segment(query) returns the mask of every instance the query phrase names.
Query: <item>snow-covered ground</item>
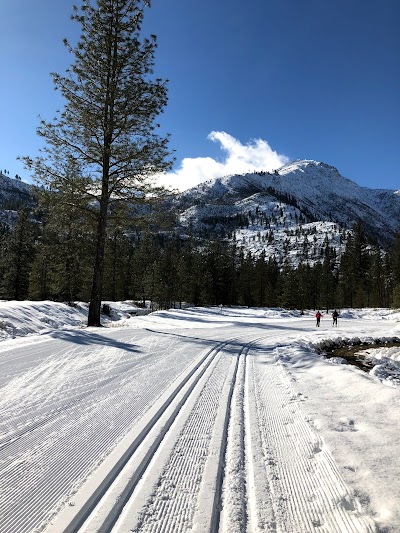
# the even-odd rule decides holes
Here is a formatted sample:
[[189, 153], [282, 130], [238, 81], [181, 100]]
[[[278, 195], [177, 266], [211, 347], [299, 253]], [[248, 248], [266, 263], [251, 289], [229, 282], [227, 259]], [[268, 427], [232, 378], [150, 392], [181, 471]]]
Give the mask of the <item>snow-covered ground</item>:
[[163, 311], [146, 316], [128, 318], [130, 307], [119, 306], [120, 321], [109, 321], [100, 329], [84, 327], [85, 308], [47, 302], [0, 302], [3, 339], [0, 345], [0, 532], [67, 531], [172, 532], [206, 531], [235, 532], [400, 532], [400, 350], [396, 347], [368, 350], [375, 367], [367, 373], [336, 358], [328, 359], [321, 350], [330, 344], [387, 341], [400, 336], [400, 314], [387, 310], [343, 310], [333, 330], [329, 316], [322, 317], [320, 328], [315, 328], [313, 313], [301, 314], [277, 309], [209, 308]]

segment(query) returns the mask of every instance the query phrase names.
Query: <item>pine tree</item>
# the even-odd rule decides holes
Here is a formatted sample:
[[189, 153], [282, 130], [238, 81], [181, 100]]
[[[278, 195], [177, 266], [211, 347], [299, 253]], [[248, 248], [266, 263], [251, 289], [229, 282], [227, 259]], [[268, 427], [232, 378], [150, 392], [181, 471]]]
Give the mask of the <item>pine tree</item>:
[[400, 309], [400, 233], [397, 233], [395, 241], [391, 253], [391, 262], [393, 271], [392, 282], [392, 306]]
[[301, 299], [299, 292], [300, 286], [299, 288], [298, 274], [297, 270], [293, 269], [287, 258], [282, 268], [282, 272], [280, 278], [280, 305], [285, 308], [294, 309], [298, 307], [299, 302]]
[[340, 269], [340, 283], [342, 303], [346, 306], [355, 307], [362, 307], [368, 304], [368, 295], [367, 274], [369, 266], [369, 257], [367, 245], [367, 240], [363, 230], [361, 222], [357, 222], [352, 229], [352, 233], [348, 234], [345, 251], [342, 255]]
[[325, 307], [327, 312], [331, 309], [337, 306], [336, 297], [337, 280], [335, 271], [336, 255], [333, 249], [329, 245], [328, 239], [326, 237], [324, 251], [324, 258], [321, 271], [321, 294], [320, 307]]
[[7, 268], [7, 245], [11, 230], [10, 230], [9, 226], [3, 223], [0, 223], [0, 291], [3, 284], [4, 275]]
[[382, 254], [382, 252], [377, 243], [373, 248], [370, 255], [370, 262], [369, 269], [367, 273], [368, 301], [368, 306], [379, 307], [388, 307], [387, 288], [387, 274], [385, 270], [385, 263]]
[[99, 326], [103, 281], [104, 258], [108, 218], [114, 204], [136, 201], [145, 196], [151, 185], [152, 176], [170, 167], [167, 148], [168, 136], [162, 137], [155, 133], [155, 120], [166, 104], [167, 94], [165, 82], [159, 79], [152, 80], [156, 42], [155, 36], [139, 41], [144, 8], [150, 6], [150, 0], [97, 0], [95, 7], [85, 0], [80, 9], [75, 7], [72, 18], [81, 25], [82, 32], [75, 49], [65, 40], [65, 44], [74, 57], [74, 62], [65, 75], [53, 74], [54, 85], [66, 101], [65, 109], [51, 122], [41, 121], [37, 132], [46, 142], [42, 155], [34, 160], [25, 157], [26, 166], [34, 170], [36, 178], [53, 191], [66, 206], [73, 205], [88, 210], [96, 222], [92, 285], [88, 319], [88, 325]]
[[72, 302], [76, 300], [85, 300], [90, 296], [87, 288], [90, 281], [90, 271], [91, 263], [90, 258], [93, 254], [93, 222], [83, 215], [81, 211], [72, 207], [67, 211], [54, 194], [45, 194], [41, 191], [38, 198], [41, 209], [40, 215], [42, 231], [36, 246], [36, 253], [30, 276], [29, 297], [35, 299], [51, 299]]
[[235, 282], [234, 273], [232, 266], [232, 257], [235, 253], [230, 246], [225, 242], [216, 239], [209, 242], [204, 252], [205, 261], [204, 264], [206, 276], [205, 277], [206, 281], [202, 291], [203, 295], [202, 297], [205, 302], [216, 305], [224, 304], [230, 304], [232, 301], [232, 290]]
[[278, 304], [278, 300], [277, 289], [279, 285], [280, 269], [275, 256], [269, 258], [267, 263], [266, 282], [266, 305], [272, 307], [276, 307]]
[[266, 292], [267, 272], [267, 265], [265, 259], [265, 251], [263, 250], [258, 258], [255, 262], [254, 268], [255, 284], [255, 305], [258, 307], [264, 307], [266, 304], [266, 300], [267, 296]]
[[196, 248], [196, 243], [191, 236], [185, 244], [179, 259], [178, 269], [179, 285], [178, 301], [183, 301], [184, 300], [197, 306], [201, 301], [201, 297], [204, 273], [202, 268], [203, 256]]
[[132, 258], [132, 285], [135, 297], [142, 301], [142, 305], [146, 307], [146, 301], [150, 300], [151, 307], [153, 304], [155, 281], [154, 271], [156, 263], [159, 259], [159, 247], [158, 247], [154, 236], [149, 233], [145, 233], [138, 242]]
[[105, 299], [115, 301], [132, 298], [133, 294], [131, 283], [131, 266], [133, 251], [133, 244], [132, 240], [119, 225], [113, 225], [109, 229], [105, 252], [105, 268], [104, 291]]
[[256, 295], [257, 291], [256, 287], [255, 270], [254, 261], [250, 251], [248, 251], [245, 255], [243, 250], [240, 250], [238, 260], [238, 281], [239, 303], [248, 307], [254, 306], [256, 302]]
[[15, 225], [7, 242], [4, 267], [4, 275], [1, 290], [3, 298], [21, 300], [28, 298], [29, 281], [29, 277], [34, 257], [35, 251], [34, 245], [35, 241], [35, 228], [34, 224], [30, 219], [29, 209], [25, 208], [19, 211], [18, 217]]

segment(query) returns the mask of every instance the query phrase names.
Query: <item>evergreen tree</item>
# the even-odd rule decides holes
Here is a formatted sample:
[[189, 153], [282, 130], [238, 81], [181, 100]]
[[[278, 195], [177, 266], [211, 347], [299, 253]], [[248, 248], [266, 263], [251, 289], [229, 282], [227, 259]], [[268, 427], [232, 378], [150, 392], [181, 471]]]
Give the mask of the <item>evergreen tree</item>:
[[91, 238], [93, 234], [90, 222], [81, 212], [72, 206], [68, 211], [64, 209], [62, 204], [59, 204], [55, 195], [40, 194], [39, 203], [43, 211], [41, 215], [42, 223], [42, 230], [40, 239], [37, 244], [35, 258], [30, 276], [29, 296], [34, 299], [51, 299], [72, 302], [76, 300], [87, 300], [90, 294], [86, 288], [90, 280], [90, 258], [93, 253], [94, 242]]
[[7, 244], [10, 234], [10, 229], [8, 225], [0, 223], [0, 289], [1, 289], [7, 265]]
[[254, 260], [249, 250], [246, 255], [242, 249], [239, 254], [238, 263], [238, 293], [239, 291], [238, 302], [240, 305], [244, 305], [248, 307], [254, 306], [257, 300], [256, 294], [257, 290], [255, 274]]
[[178, 291], [178, 296], [177, 300], [181, 302], [184, 300], [197, 306], [201, 303], [203, 279], [204, 272], [202, 268], [203, 264], [203, 255], [196, 248], [196, 242], [190, 237], [185, 244], [179, 259], [179, 263], [177, 267], [179, 280]]
[[391, 262], [393, 271], [392, 282], [392, 306], [400, 309], [400, 233], [397, 233], [396, 237], [391, 254]]
[[28, 298], [29, 278], [35, 251], [34, 247], [36, 230], [34, 224], [30, 219], [29, 211], [26, 207], [19, 211], [17, 220], [6, 245], [6, 251], [4, 265], [4, 272], [1, 290], [3, 298], [21, 300]]
[[294, 309], [298, 307], [301, 299], [299, 291], [298, 273], [296, 269], [292, 268], [288, 260], [286, 260], [283, 266], [280, 278], [280, 306], [289, 309]]
[[319, 286], [320, 286], [318, 273], [318, 269], [312, 269], [308, 263], [300, 263], [296, 274], [296, 278], [298, 286], [298, 300], [295, 307], [302, 310], [308, 308], [314, 308], [319, 298]]
[[[140, 239], [136, 246], [132, 259], [132, 266], [133, 280], [132, 285], [135, 297], [142, 300], [144, 306], [148, 300], [152, 309], [156, 309], [164, 303], [160, 301], [160, 297], [164, 302], [165, 294], [165, 285], [168, 274], [162, 272], [162, 264], [165, 259], [163, 256], [164, 251], [162, 241], [159, 236], [146, 232]], [[175, 298], [172, 296], [170, 302]]]
[[268, 259], [267, 265], [266, 276], [266, 305], [272, 307], [276, 307], [278, 304], [278, 290], [280, 273], [280, 269], [275, 257], [275, 256]]
[[215, 239], [209, 243], [204, 251], [205, 263], [205, 274], [206, 272], [204, 287], [202, 288], [203, 298], [207, 303], [216, 305], [232, 303], [232, 287], [235, 282], [234, 276], [234, 272], [231, 267], [232, 265], [232, 249], [226, 242]]
[[265, 260], [265, 251], [263, 251], [255, 262], [254, 268], [255, 284], [255, 305], [258, 307], [263, 307], [266, 305], [267, 297], [267, 264]]
[[156, 41], [155, 36], [139, 41], [144, 8], [150, 6], [150, 0], [97, 0], [96, 7], [85, 1], [80, 8], [74, 8], [73, 19], [81, 25], [82, 33], [75, 48], [65, 44], [74, 57], [74, 63], [65, 76], [53, 74], [54, 86], [66, 100], [65, 108], [52, 123], [41, 121], [37, 133], [47, 142], [42, 156], [33, 160], [25, 158], [26, 165], [34, 170], [36, 177], [47, 187], [58, 194], [65, 206], [75, 205], [90, 212], [96, 223], [92, 286], [89, 310], [88, 325], [99, 326], [103, 281], [104, 259], [108, 218], [114, 204], [136, 201], [145, 196], [151, 184], [151, 176], [168, 168], [170, 164], [166, 162], [168, 137], [161, 137], [155, 133], [155, 119], [167, 103], [166, 83], [159, 79], [152, 79]]
[[110, 225], [105, 251], [105, 264], [104, 269], [105, 273], [104, 282], [104, 299], [115, 301], [128, 299], [133, 297], [132, 276], [132, 261], [134, 246], [134, 242], [122, 225], [117, 224]]
[[367, 274], [369, 266], [369, 257], [367, 245], [367, 240], [363, 230], [361, 222], [357, 222], [354, 226], [347, 238], [345, 250], [341, 258], [340, 273], [340, 280], [341, 298], [343, 306], [356, 307], [362, 307], [367, 305], [368, 301], [368, 295]]
[[367, 276], [368, 300], [367, 306], [380, 307], [384, 307], [388, 306], [387, 289], [387, 275], [385, 271], [385, 264], [382, 256], [382, 252], [379, 246], [375, 245], [372, 250], [370, 256], [370, 264]]
[[337, 307], [336, 296], [336, 292], [337, 282], [335, 269], [336, 265], [336, 255], [333, 249], [329, 246], [328, 239], [325, 240], [324, 255], [321, 272], [321, 293], [320, 308], [324, 307], [327, 312], [331, 309]]
[[172, 241], [168, 240], [163, 246], [158, 260], [155, 264], [155, 274], [156, 284], [155, 284], [153, 297], [157, 302], [159, 308], [166, 309], [174, 305], [174, 302], [178, 299], [178, 293], [179, 295], [177, 278], [178, 272], [178, 259], [180, 251], [180, 244], [178, 239], [173, 239]]

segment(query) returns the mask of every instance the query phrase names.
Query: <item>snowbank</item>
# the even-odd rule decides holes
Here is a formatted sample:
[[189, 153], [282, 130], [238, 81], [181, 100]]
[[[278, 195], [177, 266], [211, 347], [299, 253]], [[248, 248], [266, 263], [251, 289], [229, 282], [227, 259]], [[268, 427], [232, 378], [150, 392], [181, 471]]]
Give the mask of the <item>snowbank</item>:
[[87, 307], [82, 304], [78, 304], [71, 306], [64, 303], [45, 301], [36, 302], [30, 301], [0, 301], [0, 340], [35, 334], [40, 334], [52, 329], [60, 329], [66, 327], [81, 327], [86, 323], [87, 317]]
[[[42, 334], [50, 330], [76, 327], [81, 328], [87, 325], [88, 304], [83, 302], [77, 302], [70, 305], [64, 303], [49, 301], [0, 301], [0, 340], [4, 340], [19, 337], [36, 334]], [[142, 314], [146, 314], [148, 310], [142, 309], [129, 302], [103, 302], [110, 306], [111, 312], [109, 316], [102, 314], [101, 319], [103, 325], [111, 325], [117, 321], [122, 324], [123, 319]]]

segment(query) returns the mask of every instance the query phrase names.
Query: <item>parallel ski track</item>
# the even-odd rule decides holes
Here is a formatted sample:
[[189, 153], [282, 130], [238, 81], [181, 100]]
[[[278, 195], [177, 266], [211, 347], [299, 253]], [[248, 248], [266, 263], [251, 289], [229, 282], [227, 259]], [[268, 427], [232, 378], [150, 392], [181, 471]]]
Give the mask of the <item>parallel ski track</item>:
[[223, 533], [239, 533], [245, 531], [248, 513], [246, 500], [247, 496], [246, 453], [246, 440], [245, 391], [247, 360], [247, 356], [250, 345], [240, 354], [230, 408], [229, 425], [227, 435], [223, 474], [223, 481], [219, 495], [215, 513], [217, 515], [220, 509], [219, 524], [217, 529], [218, 515], [215, 519], [213, 531], [219, 531]]
[[[257, 339], [246, 341], [236, 338], [219, 343], [203, 353], [195, 366], [176, 385], [141, 431], [77, 510], [67, 506], [45, 530], [49, 533], [96, 532], [185, 533], [190, 531], [217, 533], [242, 533], [263, 530], [278, 533], [371, 533], [376, 530], [373, 522], [363, 514], [357, 499], [343, 480], [334, 460], [318, 435], [308, 422], [301, 408], [301, 397], [295, 394], [287, 373], [279, 362], [283, 346], [270, 350], [256, 347]], [[84, 450], [74, 449], [74, 463], [54, 452], [54, 465], [50, 460], [48, 482], [35, 490], [34, 480], [29, 480], [29, 462], [39, 460], [46, 454], [52, 456], [51, 440], [47, 440], [44, 449], [36, 449], [28, 457], [22, 454], [19, 465], [5, 463], [7, 456], [0, 457], [2, 469], [0, 484], [0, 533], [28, 533], [38, 527], [51, 507], [56, 505], [67, 485], [82, 476], [82, 457], [99, 457], [107, 450], [106, 443], [100, 449], [101, 438], [100, 434], [94, 442], [88, 442]], [[40, 430], [46, 437], [63, 429], [63, 420], [56, 418], [35, 429], [35, 439], [40, 439]], [[22, 501], [12, 497], [13, 481], [17, 486], [22, 477], [26, 479], [27, 490], [33, 497]], [[154, 482], [153, 492], [145, 496], [144, 484], [143, 480]], [[148, 392], [138, 413], [145, 411], [152, 396]], [[74, 400], [84, 404], [84, 398], [70, 398], [66, 409], [72, 409]], [[137, 504], [130, 503], [136, 498], [144, 504], [142, 512], [137, 512]], [[128, 419], [128, 413], [122, 413], [118, 428]], [[262, 450], [262, 457], [256, 456], [256, 450]], [[128, 472], [129, 465], [135, 465], [134, 471]], [[30, 434], [17, 437], [23, 441]], [[253, 350], [257, 357], [249, 357]], [[25, 451], [21, 441], [20, 452]], [[136, 506], [135, 513], [128, 511]]]
[[250, 408], [250, 404], [253, 400], [253, 389], [249, 385], [249, 354], [252, 348], [262, 337], [253, 340], [247, 345], [240, 355], [229, 412], [229, 420], [223, 469], [223, 481], [215, 508], [216, 519], [212, 523], [212, 533], [242, 533], [246, 531], [253, 531], [252, 524], [257, 522], [253, 516], [254, 512], [254, 506], [262, 503], [256, 493], [256, 485], [261, 486], [263, 485], [255, 481], [253, 450], [254, 440], [254, 420], [251, 415], [255, 412]]
[[[136, 498], [143, 506], [142, 511], [138, 510], [138, 502], [131, 504], [134, 510], [130, 510], [128, 505], [124, 512], [126, 516], [122, 516], [112, 531], [119, 532], [133, 531], [142, 533], [161, 532], [217, 531], [224, 464], [225, 446], [231, 412], [232, 396], [238, 381], [238, 368], [249, 348], [250, 343], [243, 341], [233, 343], [231, 339], [220, 351], [220, 359], [201, 388], [182, 408], [182, 421], [176, 421], [174, 443], [164, 442], [163, 446], [168, 450], [169, 456], [157, 477], [149, 475], [142, 485], [142, 489], [150, 491], [148, 500], [137, 494]], [[154, 485], [154, 490], [149, 489], [147, 485]], [[239, 380], [244, 379], [241, 373]], [[178, 429], [179, 437], [175, 436]], [[94, 529], [87, 529], [91, 533]]]
[[[47, 532], [68, 533], [79, 531], [91, 531], [102, 532], [111, 531], [141, 478], [145, 473], [154, 455], [162, 444], [164, 437], [175, 420], [179, 412], [204, 374], [217, 358], [229, 342], [233, 343], [236, 339], [231, 339], [218, 344], [206, 352], [201, 359], [188, 375], [180, 382], [140, 433], [130, 445], [124, 454], [103, 479], [100, 480], [97, 487], [87, 498], [76, 513], [68, 507], [57, 516], [46, 529]], [[136, 464], [135, 460], [138, 464], [134, 472], [128, 474], [129, 482], [125, 485], [119, 481], [124, 478], [124, 469], [128, 468], [131, 463]], [[169, 408], [175, 400], [176, 404], [173, 409]], [[79, 499], [79, 491], [74, 500]], [[115, 498], [115, 491], [119, 493]], [[112, 497], [107, 496], [109, 491]], [[143, 449], [147, 450], [143, 455]], [[63, 528], [59, 529], [62, 523]]]
[[[28, 432], [21, 435], [15, 434], [16, 441], [7, 442], [14, 447], [6, 446], [0, 450], [1, 477], [0, 482], [0, 533], [27, 533], [39, 526], [64, 495], [76, 481], [82, 478], [87, 470], [93, 468], [93, 461], [97, 462], [107, 455], [110, 445], [121, 438], [121, 429], [132, 425], [132, 409], [127, 407], [125, 412], [119, 413], [116, 421], [114, 412], [110, 410], [109, 416], [104, 411], [104, 421], [95, 438], [86, 440], [82, 435], [76, 435], [74, 418], [68, 421], [67, 429], [65, 423], [66, 412], [75, 408], [80, 419], [91, 420], [93, 405], [92, 401], [86, 401], [90, 395], [62, 406], [55, 416], [33, 426]], [[136, 420], [140, 417], [154, 400], [154, 391], [148, 391], [134, 402]], [[73, 438], [62, 456], [58, 450], [54, 450], [52, 434], [56, 440], [68, 430]], [[30, 463], [44, 464], [39, 479], [36, 467], [32, 478]], [[139, 363], [134, 365], [136, 373], [141, 365], [145, 365], [143, 357]], [[116, 395], [117, 403], [123, 400], [123, 390]], [[110, 382], [98, 384], [106, 388], [114, 385]], [[154, 360], [162, 359], [162, 355], [158, 356], [153, 354]], [[73, 439], [78, 439], [77, 443]]]
[[[232, 350], [238, 350], [237, 344], [224, 343], [205, 370], [190, 392], [180, 410], [169, 433], [165, 437], [159, 448], [157, 456], [140, 486], [115, 527], [115, 531], [138, 531], [142, 532], [157, 531], [185, 531], [192, 518], [205, 462], [209, 454], [209, 446], [221, 397], [221, 390], [230, 377], [234, 360], [231, 355]], [[148, 494], [143, 498], [143, 492]]]

